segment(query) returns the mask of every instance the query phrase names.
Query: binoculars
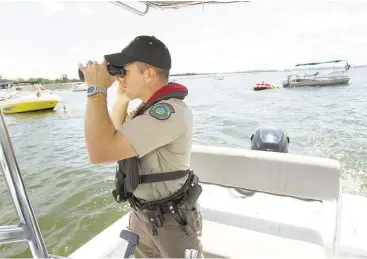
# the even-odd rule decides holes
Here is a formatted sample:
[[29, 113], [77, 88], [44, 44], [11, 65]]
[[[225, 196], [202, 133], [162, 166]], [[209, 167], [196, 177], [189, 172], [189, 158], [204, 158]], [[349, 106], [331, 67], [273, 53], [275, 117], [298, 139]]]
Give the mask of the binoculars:
[[[125, 75], [126, 71], [123, 66], [116, 66], [109, 64], [107, 66], [107, 70], [110, 75], [113, 76], [121, 76], [121, 77]], [[78, 70], [79, 79], [83, 82], [85, 82], [85, 80], [83, 72], [79, 69]]]

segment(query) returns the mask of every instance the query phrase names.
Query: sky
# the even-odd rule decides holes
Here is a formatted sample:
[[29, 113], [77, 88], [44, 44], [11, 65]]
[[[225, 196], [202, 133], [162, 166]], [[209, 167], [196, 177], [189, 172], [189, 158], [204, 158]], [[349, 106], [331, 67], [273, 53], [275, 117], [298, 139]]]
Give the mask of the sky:
[[[197, 72], [229, 72], [259, 69], [277, 69], [290, 68], [299, 63], [347, 58], [352, 65], [367, 64], [367, 1], [262, 1], [256, 0], [249, 3], [198, 6], [173, 10], [163, 10], [151, 9], [146, 16], [139, 16], [108, 2], [50, 2], [46, 1], [36, 2], [0, 2], [1, 21], [0, 26], [0, 75], [7, 78], [24, 78], [37, 77], [56, 78], [65, 73], [71, 78], [77, 78], [77, 64], [90, 60], [103, 61], [103, 55], [121, 51], [137, 35], [154, 35], [166, 44], [172, 54], [172, 73]], [[140, 3], [127, 2], [141, 10], [145, 7]]]

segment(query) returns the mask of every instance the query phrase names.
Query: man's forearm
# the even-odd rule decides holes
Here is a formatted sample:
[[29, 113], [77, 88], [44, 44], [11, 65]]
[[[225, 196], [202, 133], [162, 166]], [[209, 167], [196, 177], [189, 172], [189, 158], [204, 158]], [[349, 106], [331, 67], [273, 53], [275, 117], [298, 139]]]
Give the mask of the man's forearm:
[[111, 119], [116, 130], [117, 129], [124, 123], [124, 122], [127, 116], [128, 100], [124, 99], [120, 97], [117, 97], [117, 99], [113, 107], [111, 115]]
[[87, 103], [85, 122], [85, 135], [88, 152], [91, 160], [94, 161], [96, 154], [99, 154], [104, 149], [104, 145], [113, 137], [116, 132], [116, 129], [113, 124], [109, 115], [107, 107], [107, 97], [103, 94], [98, 94], [89, 98], [88, 96]]

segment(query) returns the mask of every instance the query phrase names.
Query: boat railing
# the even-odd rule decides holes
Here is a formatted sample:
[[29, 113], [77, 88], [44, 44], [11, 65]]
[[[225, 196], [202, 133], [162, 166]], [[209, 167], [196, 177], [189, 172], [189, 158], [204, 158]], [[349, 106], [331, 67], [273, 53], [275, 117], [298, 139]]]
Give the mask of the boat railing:
[[347, 74], [348, 72], [349, 71], [344, 68], [346, 67], [337, 67], [335, 68], [321, 68], [308, 70], [306, 69], [293, 69], [289, 71], [288, 75], [291, 76], [298, 76], [302, 77], [306, 74], [312, 75], [316, 73], [317, 72], [320, 74], [318, 75], [323, 75], [342, 74]]
[[0, 244], [19, 242], [27, 241], [31, 251], [33, 258], [50, 258], [33, 210], [28, 198], [27, 194], [14, 152], [2, 111], [0, 111], [1, 122], [0, 123], [0, 133], [1, 147], [0, 154], [1, 170], [3, 173], [16, 210], [19, 217], [20, 222], [18, 225], [0, 226]]
[[151, 8], [155, 8], [163, 10], [164, 9], [175, 9], [180, 8], [200, 5], [203, 7], [207, 4], [222, 4], [243, 3], [247, 3], [252, 1], [139, 1], [140, 3], [145, 5], [145, 10], [143, 11], [136, 8], [128, 4], [126, 4], [120, 1], [110, 1], [111, 3], [116, 5], [124, 9], [133, 13], [141, 16], [145, 16]]
[[347, 78], [348, 76], [347, 74], [339, 72], [334, 72], [327, 74], [323, 75], [321, 74], [317, 75], [311, 74], [292, 74], [288, 75], [288, 78], [290, 78], [290, 80], [308, 80], [312, 79], [317, 80], [324, 80], [342, 78]]

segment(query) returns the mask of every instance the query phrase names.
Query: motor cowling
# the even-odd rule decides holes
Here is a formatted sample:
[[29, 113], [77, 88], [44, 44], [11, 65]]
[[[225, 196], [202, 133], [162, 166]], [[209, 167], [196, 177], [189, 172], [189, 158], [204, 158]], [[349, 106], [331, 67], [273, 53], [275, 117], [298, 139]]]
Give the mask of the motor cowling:
[[288, 147], [290, 140], [285, 131], [279, 128], [275, 127], [261, 126], [263, 127], [258, 128], [255, 133], [251, 137], [251, 149], [253, 150], [268, 151], [273, 152], [288, 153]]

